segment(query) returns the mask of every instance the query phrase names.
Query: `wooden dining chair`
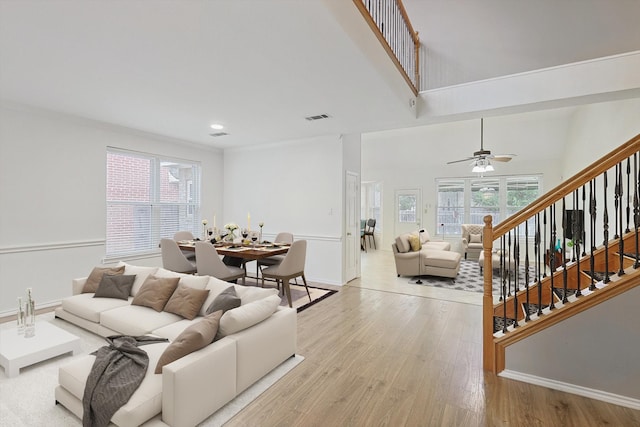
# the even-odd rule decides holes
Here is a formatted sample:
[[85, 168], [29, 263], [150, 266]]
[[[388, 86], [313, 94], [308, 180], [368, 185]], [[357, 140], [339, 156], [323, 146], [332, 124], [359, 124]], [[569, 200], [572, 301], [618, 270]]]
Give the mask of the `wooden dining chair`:
[[171, 239], [163, 238], [160, 245], [162, 258], [163, 268], [175, 272], [191, 274], [196, 272], [196, 266], [194, 262], [188, 260], [182, 252], [175, 240]]
[[293, 241], [289, 250], [280, 264], [268, 267], [262, 270], [262, 286], [264, 286], [264, 278], [271, 278], [282, 284], [283, 289], [286, 295], [290, 307], [292, 307], [291, 291], [289, 281], [294, 278], [302, 277], [310, 302], [311, 298], [304, 273], [304, 269], [306, 258], [306, 250], [307, 244], [306, 240]]
[[245, 285], [246, 271], [244, 268], [224, 264], [221, 259], [214, 246], [207, 242], [196, 242], [195, 247], [197, 274], [201, 276], [207, 275], [212, 276], [224, 281], [231, 281], [242, 277], [242, 284]]
[[[374, 249], [377, 249], [375, 239], [375, 237], [374, 232], [375, 234], [376, 219], [371, 218], [367, 220], [366, 227], [364, 233], [364, 235], [365, 239], [368, 235], [369, 236], [369, 240], [370, 242], [372, 238], [373, 239], [373, 243]], [[371, 244], [369, 244], [370, 248]], [[366, 241], [365, 244], [366, 246]]]

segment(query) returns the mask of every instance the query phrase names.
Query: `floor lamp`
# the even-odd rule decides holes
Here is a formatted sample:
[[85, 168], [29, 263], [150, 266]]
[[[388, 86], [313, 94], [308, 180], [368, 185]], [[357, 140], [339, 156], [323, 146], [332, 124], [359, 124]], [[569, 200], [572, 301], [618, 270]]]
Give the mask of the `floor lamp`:
[[416, 282], [414, 283], [418, 284], [422, 284], [421, 278], [421, 262], [420, 258], [421, 252], [421, 235], [424, 231], [424, 229], [422, 229], [418, 231], [418, 236], [420, 244], [417, 256], [418, 262], [418, 278]]

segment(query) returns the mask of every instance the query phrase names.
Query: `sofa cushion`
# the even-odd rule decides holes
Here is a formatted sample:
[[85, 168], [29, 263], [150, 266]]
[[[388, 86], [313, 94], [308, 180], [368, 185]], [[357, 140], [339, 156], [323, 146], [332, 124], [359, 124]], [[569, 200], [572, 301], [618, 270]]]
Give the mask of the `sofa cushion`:
[[277, 309], [281, 301], [279, 295], [271, 295], [271, 296], [244, 304], [237, 308], [225, 312], [220, 321], [220, 325], [216, 339], [229, 335], [248, 328], [270, 317]]
[[436, 250], [448, 251], [451, 249], [451, 245], [449, 242], [441, 241], [430, 241], [423, 244], [423, 249]]
[[201, 289], [195, 289], [179, 283], [177, 287], [167, 302], [163, 310], [172, 313], [179, 315], [187, 319], [192, 319], [196, 317], [209, 293], [209, 290]]
[[218, 311], [222, 311], [223, 313], [229, 310], [239, 307], [241, 304], [241, 298], [237, 296], [237, 294], [234, 286], [230, 286], [221, 293], [217, 295], [210, 305], [206, 310], [206, 314], [208, 315]]
[[410, 249], [410, 245], [408, 237], [410, 235], [407, 233], [401, 235], [396, 238], [396, 245], [398, 249], [398, 252], [403, 253], [409, 252]]
[[186, 355], [203, 348], [213, 342], [219, 327], [219, 322], [223, 312], [217, 311], [206, 316], [199, 321], [186, 328], [164, 351], [157, 363], [155, 369], [156, 374], [162, 373], [162, 367]]
[[237, 294], [241, 299], [241, 303], [242, 305], [263, 299], [269, 297], [273, 295], [278, 295], [278, 290], [274, 288], [266, 288], [247, 286], [238, 285], [234, 285]]
[[469, 243], [481, 243], [482, 241], [482, 235], [480, 234], [474, 234], [472, 233], [468, 236], [470, 236], [469, 241]]
[[163, 268], [158, 268], [154, 275], [154, 276], [159, 277], [179, 277], [179, 284], [192, 288], [197, 289], [205, 289], [206, 286], [209, 280], [209, 276], [196, 276], [192, 274], [187, 274], [174, 272]]
[[153, 330], [151, 332], [152, 335], [164, 338], [166, 338], [170, 341], [174, 340], [188, 327], [200, 321], [203, 318], [199, 316], [191, 320], [183, 318], [178, 321], [161, 327]]
[[113, 275], [105, 273], [102, 278], [94, 295], [94, 298], [115, 298], [124, 300], [128, 300], [132, 286], [136, 276], [134, 275]]
[[[149, 357], [149, 366], [142, 382], [126, 404], [121, 407], [112, 417], [112, 421], [118, 425], [140, 425], [160, 413], [162, 409], [162, 375], [154, 375], [154, 368], [163, 351], [168, 347], [170, 343], [154, 343], [142, 347]], [[60, 367], [58, 373], [58, 384], [82, 402], [86, 382], [96, 357], [92, 355], [76, 356], [69, 362]]]
[[106, 273], [114, 275], [123, 274], [124, 270], [124, 265], [119, 267], [95, 267], [92, 271], [87, 278], [82, 290], [82, 293], [94, 293], [97, 289], [101, 280], [103, 275]]
[[423, 261], [425, 266], [428, 266], [444, 268], [454, 269], [458, 268], [460, 261], [461, 257], [460, 253], [453, 251], [427, 250], [423, 250]]
[[94, 298], [92, 293], [83, 293], [62, 299], [61, 305], [64, 310], [74, 315], [92, 322], [99, 323], [101, 314], [102, 312], [116, 308], [129, 305], [129, 301], [133, 298], [129, 297], [128, 301], [112, 298]]
[[121, 261], [118, 264], [118, 266], [124, 266], [124, 274], [131, 275], [136, 275], [136, 279], [131, 290], [131, 295], [136, 296], [141, 287], [148, 276], [156, 272], [158, 268], [156, 267], [152, 267], [136, 266], [130, 265]]
[[125, 335], [138, 336], [148, 334], [155, 330], [167, 325], [174, 323], [182, 319], [182, 317], [175, 314], [163, 311], [157, 312], [147, 307], [135, 305], [127, 305], [102, 312], [100, 316], [100, 324], [105, 327]]
[[415, 235], [409, 235], [408, 240], [409, 238], [410, 248], [411, 252], [416, 252], [420, 250], [422, 246], [419, 236]]
[[133, 297], [132, 305], [138, 305], [152, 308], [156, 311], [162, 311], [170, 297], [171, 297], [176, 288], [180, 278], [158, 278], [153, 275], [149, 275], [137, 294]]

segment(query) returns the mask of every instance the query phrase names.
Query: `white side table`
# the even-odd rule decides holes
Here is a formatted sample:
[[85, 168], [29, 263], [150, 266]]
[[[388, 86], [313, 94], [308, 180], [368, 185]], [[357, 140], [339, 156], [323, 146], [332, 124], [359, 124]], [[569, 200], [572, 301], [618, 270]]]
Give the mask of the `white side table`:
[[0, 365], [4, 367], [5, 372], [8, 377], [18, 376], [20, 368], [34, 364], [56, 356], [70, 352], [77, 355], [81, 350], [81, 340], [72, 334], [46, 321], [40, 321], [35, 324], [36, 331], [35, 336], [28, 338], [18, 334], [15, 327], [0, 331]]

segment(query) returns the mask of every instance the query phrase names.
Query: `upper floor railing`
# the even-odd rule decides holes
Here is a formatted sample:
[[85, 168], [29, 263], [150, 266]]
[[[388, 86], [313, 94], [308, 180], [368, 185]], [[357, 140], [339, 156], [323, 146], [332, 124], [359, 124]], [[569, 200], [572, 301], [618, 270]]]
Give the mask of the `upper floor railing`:
[[420, 78], [419, 65], [419, 50], [420, 44], [418, 33], [414, 31], [401, 0], [353, 0], [356, 5], [407, 82], [416, 96], [418, 95]]

